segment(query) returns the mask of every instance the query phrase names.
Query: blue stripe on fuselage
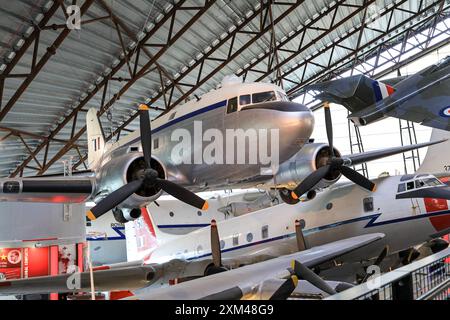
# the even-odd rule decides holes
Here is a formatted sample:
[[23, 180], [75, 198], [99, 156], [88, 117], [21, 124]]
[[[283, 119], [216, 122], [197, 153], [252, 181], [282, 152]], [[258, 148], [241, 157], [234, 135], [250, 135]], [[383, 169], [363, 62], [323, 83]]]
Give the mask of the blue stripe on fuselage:
[[[160, 131], [180, 122], [191, 118], [210, 111], [226, 106], [227, 100], [224, 100], [208, 106], [194, 111], [190, 113], [184, 115], [178, 118], [176, 118], [152, 130], [151, 131], [152, 135]], [[137, 142], [140, 141], [140, 137], [138, 137], [120, 147], [124, 147]]]
[[[375, 227], [379, 226], [384, 225], [413, 220], [432, 217], [437, 216], [450, 214], [450, 210], [440, 211], [431, 213], [427, 213], [415, 216], [410, 216], [396, 219], [377, 222], [376, 221], [381, 215], [381, 213], [360, 217], [334, 223], [313, 228], [304, 231], [304, 236], [311, 234], [324, 230], [333, 228], [349, 224], [366, 220], [369, 220], [367, 224], [363, 227], [366, 228]], [[287, 234], [243, 245], [221, 250], [223, 253], [241, 249], [249, 247], [256, 245], [275, 241], [287, 238], [295, 237], [295, 232], [293, 233]], [[193, 260], [203, 258], [211, 255], [211, 253], [207, 253], [205, 254], [189, 258], [186, 260]]]

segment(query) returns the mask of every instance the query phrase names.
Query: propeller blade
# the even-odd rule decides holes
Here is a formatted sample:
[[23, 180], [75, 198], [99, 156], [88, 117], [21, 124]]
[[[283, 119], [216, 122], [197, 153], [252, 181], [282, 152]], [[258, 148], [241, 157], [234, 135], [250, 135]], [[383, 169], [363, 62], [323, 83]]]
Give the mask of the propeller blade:
[[[381, 263], [387, 255], [388, 253], [389, 247], [387, 246], [385, 246], [377, 258], [373, 265], [378, 266], [380, 266]], [[366, 269], [366, 272], [364, 276], [359, 282], [359, 283], [363, 283], [367, 281], [368, 279], [372, 274], [369, 274]]]
[[387, 255], [389, 250], [389, 246], [385, 246], [384, 248], [374, 263], [374, 265], [379, 266], [384, 259], [385, 259]]
[[87, 212], [87, 216], [90, 220], [94, 220], [98, 218], [121, 203], [130, 196], [134, 193], [140, 188], [142, 184], [142, 180], [134, 180], [111, 193], [94, 206], [91, 210]]
[[158, 178], [156, 180], [156, 184], [160, 186], [164, 191], [178, 199], [201, 210], [208, 210], [208, 205], [207, 201], [201, 198], [194, 193], [190, 191], [179, 185], [167, 180]]
[[330, 169], [330, 165], [326, 165], [321, 167], [315, 171], [313, 172], [302, 181], [294, 190], [291, 194], [294, 199], [297, 199], [305, 193], [314, 188], [314, 187], [320, 180], [326, 176]]
[[299, 220], [296, 220], [295, 223], [295, 227], [296, 239], [297, 243], [298, 251], [302, 251], [306, 250], [306, 243], [304, 237], [304, 236], [301, 225]]
[[216, 220], [212, 220], [211, 223], [211, 248], [213, 263], [215, 267], [221, 267], [222, 265], [221, 256], [220, 241], [217, 226]]
[[148, 110], [150, 110], [148, 106], [142, 103], [139, 107], [140, 130], [140, 135], [142, 147], [146, 165], [147, 168], [151, 168], [151, 150], [152, 146], [151, 127]]
[[374, 192], [376, 189], [376, 184], [375, 184], [371, 181], [356, 171], [349, 167], [345, 166], [341, 166], [340, 169], [341, 173], [350, 180], [356, 184], [370, 191]]
[[328, 142], [330, 149], [330, 153], [332, 157], [334, 157], [333, 138], [333, 130], [332, 121], [331, 117], [330, 106], [328, 102], [326, 102], [323, 104], [325, 116], [326, 131], [328, 140]]
[[303, 279], [307, 281], [319, 289], [331, 295], [336, 294], [336, 291], [332, 288], [321, 278], [311, 270], [299, 262], [293, 259], [292, 264], [292, 268], [294, 271], [294, 273], [299, 279]]
[[269, 299], [270, 300], [285, 300], [290, 297], [290, 296], [297, 286], [298, 282], [298, 279], [296, 275], [293, 275], [283, 283], [272, 295]]

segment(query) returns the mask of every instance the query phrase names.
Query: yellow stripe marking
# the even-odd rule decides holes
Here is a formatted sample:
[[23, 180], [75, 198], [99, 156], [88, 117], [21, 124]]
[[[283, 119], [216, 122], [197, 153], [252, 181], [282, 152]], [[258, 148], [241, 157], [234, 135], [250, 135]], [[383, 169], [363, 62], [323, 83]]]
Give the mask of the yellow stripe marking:
[[295, 260], [292, 260], [291, 263], [291, 269], [293, 269], [294, 271], [295, 267]]
[[296, 275], [292, 275], [291, 278], [293, 283], [296, 288], [298, 284], [298, 277]]
[[92, 211], [89, 210], [86, 214], [87, 217], [91, 220], [96, 220], [96, 218], [94, 214], [93, 215]]

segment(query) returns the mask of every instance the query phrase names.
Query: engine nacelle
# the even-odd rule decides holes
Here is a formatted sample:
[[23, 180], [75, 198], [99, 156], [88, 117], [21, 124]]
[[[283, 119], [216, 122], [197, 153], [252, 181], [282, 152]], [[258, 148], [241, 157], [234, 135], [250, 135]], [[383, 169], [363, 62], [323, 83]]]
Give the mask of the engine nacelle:
[[[97, 188], [94, 201], [98, 202], [108, 194], [118, 189], [131, 181], [139, 179], [138, 172], [145, 167], [145, 161], [142, 153], [138, 152], [132, 152], [113, 157], [107, 161], [99, 172], [97, 172]], [[117, 221], [122, 223], [137, 219], [140, 215], [140, 208], [150, 203], [158, 198], [162, 194], [162, 190], [157, 187], [143, 187], [120, 204], [116, 208], [113, 213]], [[152, 168], [158, 172], [158, 177], [162, 179], [166, 178], [166, 171], [164, 167], [158, 159], [152, 157], [151, 164]]]
[[[284, 187], [290, 189], [294, 188], [309, 175], [321, 167], [327, 165], [327, 162], [331, 156], [328, 144], [320, 143], [305, 144], [300, 151], [289, 160], [281, 165], [275, 178], [278, 187]], [[341, 176], [340, 171], [334, 171], [329, 174], [317, 184], [316, 189], [325, 188], [337, 182]], [[334, 150], [335, 156], [339, 157], [341, 154], [335, 147]]]

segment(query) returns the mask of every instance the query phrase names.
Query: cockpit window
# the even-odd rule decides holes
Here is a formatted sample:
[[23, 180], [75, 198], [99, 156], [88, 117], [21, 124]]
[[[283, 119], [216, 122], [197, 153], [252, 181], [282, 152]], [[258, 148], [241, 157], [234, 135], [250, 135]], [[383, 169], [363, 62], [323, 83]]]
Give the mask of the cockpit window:
[[450, 56], [447, 56], [447, 57], [441, 60], [437, 63], [437, 65], [439, 68], [443, 68], [449, 65], [450, 65]]
[[402, 183], [398, 185], [398, 191], [396, 192], [403, 192], [407, 189], [405, 189], [405, 185], [406, 184]]
[[237, 101], [237, 97], [235, 97], [228, 100], [227, 110], [227, 113], [232, 113], [236, 111], [237, 111], [238, 106]]
[[414, 182], [412, 181], [410, 182], [409, 182], [406, 184], [407, 188], [407, 190], [411, 190], [414, 189]]
[[425, 182], [419, 179], [415, 181], [415, 187], [417, 188], [421, 188], [425, 186], [426, 185]]
[[264, 92], [256, 93], [252, 95], [252, 100], [254, 104], [256, 103], [260, 103], [270, 101], [275, 101], [276, 99], [275, 92], [273, 91], [267, 91], [269, 92]]
[[241, 106], [251, 104], [251, 96], [249, 95], [241, 95], [239, 98], [239, 103]]
[[425, 183], [429, 186], [439, 186], [443, 184], [436, 178], [430, 178], [425, 181]]
[[447, 57], [441, 60], [437, 63], [430, 67], [426, 69], [425, 70], [422, 74], [423, 75], [434, 73], [434, 72], [442, 70], [444, 68], [448, 67], [450, 64], [450, 56], [447, 56]]

